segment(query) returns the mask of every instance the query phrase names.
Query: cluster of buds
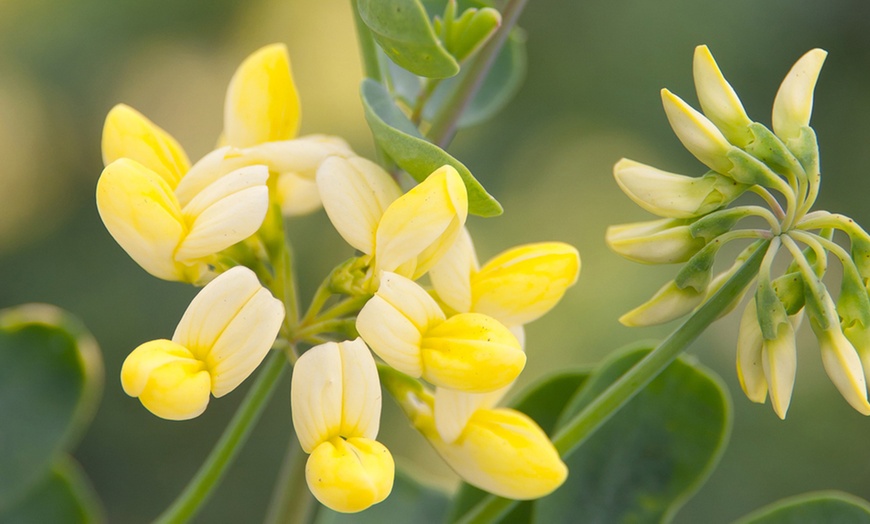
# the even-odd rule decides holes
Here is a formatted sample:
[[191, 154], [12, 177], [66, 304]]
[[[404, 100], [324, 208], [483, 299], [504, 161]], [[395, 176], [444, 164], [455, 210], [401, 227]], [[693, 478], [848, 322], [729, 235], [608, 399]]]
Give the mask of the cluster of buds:
[[[568, 472], [545, 432], [530, 418], [514, 410], [495, 407], [525, 366], [523, 326], [552, 309], [578, 277], [581, 262], [574, 247], [554, 242], [517, 246], [480, 267], [467, 229], [468, 193], [460, 175], [451, 166], [442, 166], [406, 193], [382, 167], [355, 154], [342, 139], [320, 135], [295, 138], [299, 122], [299, 104], [285, 47], [272, 44], [252, 54], [237, 70], [226, 93], [224, 129], [217, 148], [192, 165], [176, 139], [134, 110], [121, 104], [108, 113], [103, 136], [104, 169], [97, 186], [97, 207], [108, 230], [125, 252], [155, 277], [204, 286], [184, 314], [172, 339], [151, 340], [135, 349], [125, 361], [120, 375], [124, 390], [158, 417], [179, 421], [201, 415], [210, 399], [230, 393], [256, 369], [272, 348], [283, 348], [294, 367], [291, 390], [292, 417], [300, 445], [310, 455], [305, 469], [309, 487], [318, 500], [336, 511], [357, 512], [385, 499], [393, 488], [394, 462], [387, 448], [378, 442], [382, 381], [405, 409], [414, 424], [457, 473], [472, 484], [502, 496], [523, 499], [541, 497], [560, 486]], [[319, 288], [305, 317], [297, 319], [292, 274], [288, 276], [289, 247], [284, 236], [284, 218], [322, 208], [340, 235], [361, 254], [335, 268]], [[430, 289], [416, 282], [429, 273]], [[408, 403], [409, 383], [418, 402]], [[332, 298], [338, 303], [320, 313]]]
[[[819, 152], [815, 133], [809, 125], [815, 85], [827, 52], [815, 48], [797, 61], [780, 86], [773, 105], [772, 130], [749, 118], [736, 94], [722, 74], [706, 46], [697, 47], [694, 57], [694, 79], [702, 114], [666, 89], [662, 91], [663, 106], [674, 132], [686, 148], [710, 170], [700, 177], [681, 176], [625, 159], [615, 164], [614, 173], [618, 185], [634, 202], [661, 219], [610, 227], [606, 242], [616, 253], [635, 261], [652, 264], [685, 263], [679, 273], [648, 301], [620, 318], [625, 325], [640, 326], [666, 322], [690, 313], [708, 300], [757, 250], [764, 250], [755, 293], [744, 310], [738, 337], [737, 368], [742, 388], [751, 401], [764, 403], [769, 393], [775, 413], [784, 419], [790, 402], [796, 370], [795, 330], [806, 315], [818, 340], [826, 373], [849, 404], [862, 414], [870, 414], [865, 373], [870, 371], [870, 236], [850, 218], [824, 211], [812, 211], [820, 185]], [[728, 269], [714, 275], [714, 260], [724, 244], [742, 238], [750, 242]], [[823, 282], [829, 252], [841, 262], [843, 274], [839, 296], [835, 302]], [[792, 259], [780, 277], [772, 276], [775, 256], [784, 250]], [[756, 194], [766, 205], [729, 205], [746, 193]], [[738, 222], [752, 216], [767, 224], [761, 228], [736, 228]], [[849, 237], [851, 253], [832, 240], [836, 229]]]

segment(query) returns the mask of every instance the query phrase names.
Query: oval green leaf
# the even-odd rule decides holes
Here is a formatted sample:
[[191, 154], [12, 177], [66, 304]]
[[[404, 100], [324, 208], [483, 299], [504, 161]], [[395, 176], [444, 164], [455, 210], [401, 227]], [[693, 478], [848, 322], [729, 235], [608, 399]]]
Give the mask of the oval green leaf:
[[[603, 522], [666, 522], [682, 504], [706, 479], [723, 452], [730, 427], [730, 404], [720, 380], [710, 372], [679, 358], [619, 411], [566, 460], [570, 474], [565, 484], [554, 493], [533, 503], [533, 522], [548, 523]], [[560, 424], [568, 420], [649, 352], [648, 348], [628, 350], [609, 360], [593, 374], [562, 414]]]
[[489, 194], [464, 165], [437, 146], [421, 137], [416, 127], [395, 104], [386, 89], [380, 84], [370, 79], [365, 79], [360, 87], [366, 119], [378, 145], [387, 153], [398, 166], [407, 172], [420, 183], [433, 172], [444, 165], [450, 165], [456, 169], [466, 186], [470, 213], [486, 217], [501, 215], [503, 207]]
[[72, 446], [91, 419], [96, 409], [102, 388], [102, 361], [95, 341], [77, 319], [55, 307], [46, 305], [27, 305], [0, 311], [0, 422], [0, 510], [24, 493], [44, 476], [61, 452]]
[[806, 494], [782, 500], [759, 510], [735, 522], [735, 524], [808, 524], [827, 523], [850, 524], [870, 524], [870, 503], [864, 500], [845, 493], [834, 491], [826, 491]]
[[432, 78], [446, 78], [456, 75], [460, 69], [458, 63], [446, 50], [436, 35], [431, 22], [423, 5], [417, 0], [358, 0], [358, 7], [360, 16], [385, 54], [398, 65], [417, 75]]
[[102, 507], [90, 483], [77, 464], [69, 457], [63, 456], [33, 488], [5, 512], [0, 512], [0, 522], [7, 524], [58, 523], [73, 524], [88, 524], [104, 522]]
[[[583, 384], [590, 374], [585, 371], [571, 371], [547, 377], [542, 379], [527, 389], [511, 406], [532, 418], [552, 438], [558, 419], [566, 404]], [[470, 485], [463, 483], [455, 496], [449, 521], [455, 522], [488, 494], [486, 492]], [[503, 518], [503, 522], [519, 523], [530, 522], [533, 502], [520, 503]]]
[[397, 469], [392, 492], [386, 500], [360, 513], [352, 514], [344, 514], [336, 512], [324, 507], [320, 508], [317, 514], [316, 524], [375, 524], [409, 522], [411, 518], [425, 516], [425, 522], [443, 522], [447, 513], [449, 500], [446, 494], [436, 489], [424, 486], [405, 474], [401, 469]]

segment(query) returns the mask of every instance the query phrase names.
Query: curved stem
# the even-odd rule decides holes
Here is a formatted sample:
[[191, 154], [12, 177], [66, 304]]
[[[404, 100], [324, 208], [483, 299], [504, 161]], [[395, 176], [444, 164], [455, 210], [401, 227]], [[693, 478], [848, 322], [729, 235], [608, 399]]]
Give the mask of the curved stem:
[[[763, 243], [725, 285], [707, 302], [703, 305], [664, 341], [611, 385], [559, 430], [552, 441], [563, 458], [567, 458], [590, 436], [680, 355], [732, 302], [734, 298], [751, 282], [758, 272], [762, 258], [766, 251], [767, 243]], [[518, 501], [489, 495], [470, 510], [458, 522], [465, 524], [480, 524], [494, 522], [511, 510]]]
[[451, 95], [441, 112], [433, 118], [431, 127], [427, 135], [427, 139], [442, 148], [446, 148], [455, 134], [459, 120], [464, 111], [478, 91], [526, 4], [527, 0], [509, 0], [507, 4], [502, 11], [502, 24], [497, 30], [489, 42], [478, 52], [478, 56], [472, 61], [456, 89]]
[[785, 216], [785, 212], [779, 202], [767, 189], [761, 186], [756, 185], [749, 189], [760, 196], [768, 205], [779, 220], [783, 219]]
[[256, 380], [215, 446], [195, 476], [178, 497], [154, 522], [158, 524], [182, 523], [187, 522], [195, 515], [220, 481], [225, 472], [246, 440], [270, 398], [286, 367], [286, 359], [282, 351], [274, 351], [268, 358]]

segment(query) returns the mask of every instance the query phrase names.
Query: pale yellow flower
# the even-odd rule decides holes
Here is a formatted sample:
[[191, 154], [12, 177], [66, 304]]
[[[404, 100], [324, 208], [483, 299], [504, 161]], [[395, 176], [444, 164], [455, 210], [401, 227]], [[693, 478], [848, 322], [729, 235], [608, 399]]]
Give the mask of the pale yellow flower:
[[284, 317], [284, 306], [261, 285], [252, 271], [240, 266], [226, 271], [203, 288], [193, 300], [183, 316], [171, 340], [155, 340], [139, 346], [126, 358], [121, 371], [121, 382], [126, 393], [139, 399], [148, 410], [161, 418], [179, 420], [194, 418], [204, 411], [209, 401], [210, 394], [218, 398], [232, 391], [251, 374], [265, 357], [274, 341]]
[[332, 342], [313, 347], [304, 353], [295, 364], [291, 386], [292, 417], [297, 436], [304, 451], [310, 454], [306, 467], [306, 479], [311, 491], [320, 502], [334, 510], [348, 513], [361, 511], [385, 499], [391, 491], [394, 478], [394, 462], [388, 450], [376, 440], [381, 410], [381, 390], [376, 365], [368, 349], [361, 339], [337, 343]]

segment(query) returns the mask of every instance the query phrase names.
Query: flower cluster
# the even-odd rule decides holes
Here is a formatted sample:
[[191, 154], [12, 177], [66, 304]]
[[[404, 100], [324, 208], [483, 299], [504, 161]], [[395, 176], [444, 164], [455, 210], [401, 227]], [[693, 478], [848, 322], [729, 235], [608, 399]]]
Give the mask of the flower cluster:
[[[662, 91], [663, 106], [674, 132], [688, 150], [710, 170], [700, 177], [682, 176], [623, 158], [613, 167], [617, 184], [634, 202], [661, 219], [610, 227], [606, 242], [616, 253], [635, 261], [652, 264], [685, 263], [679, 273], [648, 301], [620, 318], [625, 325], [640, 326], [666, 322], [689, 313], [704, 304], [755, 252], [763, 253], [754, 299], [749, 301], [743, 313], [737, 343], [737, 369], [744, 392], [754, 402], [764, 403], [769, 393], [775, 413], [784, 419], [790, 402], [796, 370], [795, 330], [806, 315], [820, 346], [823, 363], [829, 376], [848, 403], [863, 414], [870, 414], [865, 373], [870, 373], [870, 263], [870, 236], [850, 218], [824, 211], [812, 211], [820, 186], [819, 152], [815, 133], [809, 125], [815, 86], [826, 52], [815, 48], [799, 59], [779, 87], [773, 106], [772, 131], [749, 117], [705, 45], [697, 47], [694, 58], [694, 77], [701, 113], [666, 89]], [[729, 268], [714, 275], [714, 261], [723, 245], [739, 238], [751, 240]], [[836, 302], [823, 284], [829, 253], [839, 260], [844, 273]], [[784, 250], [792, 259], [780, 276], [774, 277], [774, 258]], [[756, 194], [766, 205], [729, 205], [746, 193]], [[766, 224], [760, 228], [736, 228], [737, 223], [752, 216]], [[835, 229], [849, 237], [851, 253], [832, 240]]]
[[[514, 410], [495, 407], [525, 366], [523, 326], [552, 309], [578, 277], [581, 262], [575, 248], [555, 241], [512, 248], [480, 267], [467, 229], [468, 193], [456, 169], [445, 164], [406, 192], [384, 168], [357, 155], [340, 138], [317, 135], [297, 138], [299, 104], [285, 47], [273, 44], [254, 53], [237, 69], [226, 94], [224, 129], [217, 148], [192, 165], [176, 139], [134, 110], [121, 104], [108, 113], [103, 136], [104, 169], [97, 186], [97, 206], [108, 231], [132, 258], [155, 277], [204, 285], [184, 314], [171, 340], [152, 340], [133, 350], [120, 371], [123, 389], [159, 417], [175, 420], [194, 418], [204, 411], [211, 395], [221, 398], [246, 379], [274, 346], [284, 349], [294, 366], [291, 389], [293, 423], [302, 449], [310, 455], [305, 469], [309, 488], [318, 500], [339, 512], [357, 512], [385, 499], [393, 488], [394, 462], [387, 448], [378, 442], [382, 379], [420, 430], [457, 473], [476, 486], [506, 497], [526, 499], [543, 496], [562, 484], [568, 472], [545, 432], [530, 418]], [[299, 318], [288, 245], [284, 233], [284, 218], [322, 207], [342, 238], [361, 254], [335, 268], [319, 288], [306, 314]], [[409, 383], [420, 400], [412, 406], [406, 401]], [[430, 274], [429, 290], [417, 281]]]

